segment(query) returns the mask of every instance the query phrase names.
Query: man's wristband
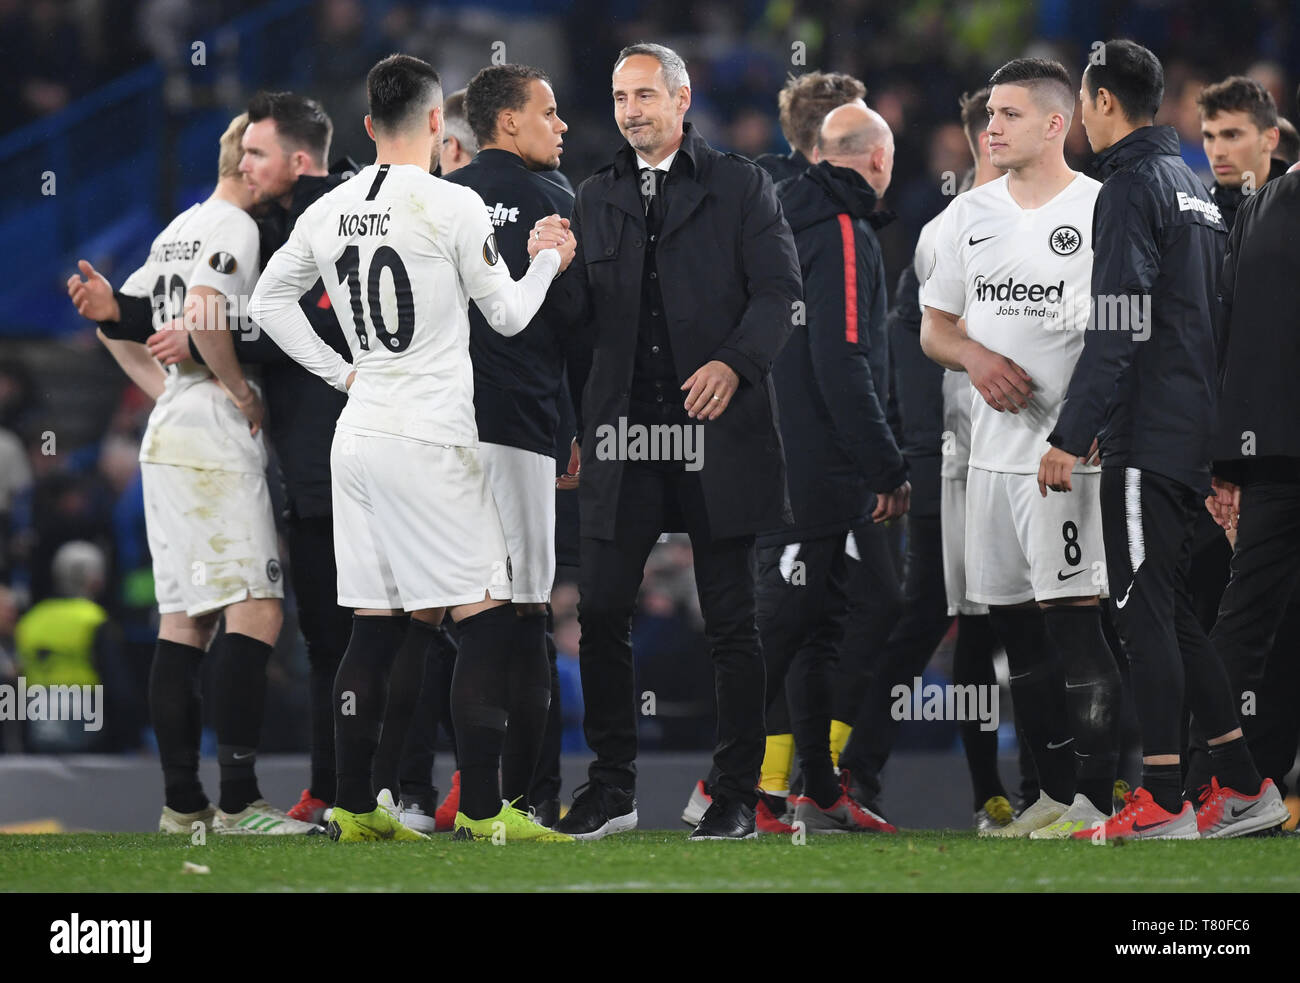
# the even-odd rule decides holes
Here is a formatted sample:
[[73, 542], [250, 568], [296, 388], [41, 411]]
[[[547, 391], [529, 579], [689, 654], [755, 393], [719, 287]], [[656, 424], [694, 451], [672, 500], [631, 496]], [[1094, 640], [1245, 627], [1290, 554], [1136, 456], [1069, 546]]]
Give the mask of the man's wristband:
[[106, 337], [119, 340], [135, 341], [144, 344], [154, 331], [153, 320], [153, 305], [149, 298], [134, 297], [113, 291], [119, 310], [119, 320], [97, 322], [100, 329]]

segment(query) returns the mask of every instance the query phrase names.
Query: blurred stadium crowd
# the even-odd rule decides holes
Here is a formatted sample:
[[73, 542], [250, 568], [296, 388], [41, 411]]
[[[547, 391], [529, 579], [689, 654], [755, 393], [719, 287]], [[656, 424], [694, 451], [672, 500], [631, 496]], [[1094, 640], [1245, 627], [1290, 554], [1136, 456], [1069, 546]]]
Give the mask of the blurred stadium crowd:
[[[525, 61], [549, 72], [568, 128], [563, 169], [575, 186], [610, 157], [620, 140], [609, 107], [609, 66], [619, 47], [640, 39], [667, 43], [687, 59], [693, 83], [691, 120], [714, 146], [751, 156], [788, 150], [777, 122], [776, 95], [788, 74], [817, 69], [849, 72], [868, 85], [867, 102], [885, 117], [897, 139], [895, 179], [885, 202], [900, 218], [881, 233], [889, 284], [911, 256], [920, 227], [943, 208], [970, 160], [957, 112], [957, 95], [981, 86], [1000, 63], [1023, 54], [1049, 55], [1079, 72], [1095, 39], [1137, 37], [1163, 60], [1168, 88], [1160, 121], [1177, 127], [1186, 160], [1209, 182], [1195, 97], [1203, 86], [1232, 74], [1251, 74], [1270, 90], [1283, 117], [1296, 119], [1295, 85], [1300, 72], [1300, 2], [1274, 0], [1242, 4], [1153, 0], [918, 0], [908, 3], [679, 0], [543, 0], [437, 4], [394, 0], [228, 0], [203, 5], [181, 0], [0, 0], [0, 31], [7, 62], [0, 105], [0, 144], [16, 159], [121, 76], [154, 62], [160, 70], [162, 129], [155, 160], [132, 194], [155, 217], [198, 199], [184, 189], [212, 175], [186, 172], [187, 122], [206, 163], [225, 120], [258, 88], [293, 88], [319, 100], [335, 121], [334, 155], [369, 161], [372, 147], [362, 128], [365, 70], [380, 57], [398, 49], [431, 61], [451, 93], [491, 61]], [[105, 687], [107, 726], [86, 746], [0, 724], [0, 750], [130, 750], [148, 744], [143, 693], [157, 628], [137, 454], [150, 402], [124, 381], [89, 333], [73, 333], [38, 305], [3, 303], [0, 314], [0, 684], [27, 670], [15, 640], [19, 622], [46, 599], [77, 595], [100, 606], [106, 616], [90, 647], [91, 671]], [[643, 723], [643, 747], [702, 751], [713, 743], [711, 671], [692, 579], [689, 542], [673, 537], [656, 548], [644, 583], [633, 638], [641, 687], [657, 693], [658, 715]], [[306, 658], [286, 599], [286, 622], [273, 664], [263, 751], [305, 750], [307, 738]], [[566, 750], [581, 750], [581, 696], [577, 683], [577, 587], [562, 584], [552, 598], [565, 681]], [[83, 242], [56, 262], [18, 277], [60, 311], [67, 306], [62, 285]], [[148, 238], [123, 234], [91, 256], [98, 267], [119, 280], [143, 257]], [[901, 738], [954, 746], [956, 726], [930, 723]], [[1077, 118], [1066, 147], [1071, 165], [1087, 171], [1090, 153]], [[0, 219], [17, 209], [18, 189], [6, 183]], [[64, 186], [95, 161], [80, 161], [59, 174]], [[117, 132], [106, 157], [130, 145], [130, 132]]]

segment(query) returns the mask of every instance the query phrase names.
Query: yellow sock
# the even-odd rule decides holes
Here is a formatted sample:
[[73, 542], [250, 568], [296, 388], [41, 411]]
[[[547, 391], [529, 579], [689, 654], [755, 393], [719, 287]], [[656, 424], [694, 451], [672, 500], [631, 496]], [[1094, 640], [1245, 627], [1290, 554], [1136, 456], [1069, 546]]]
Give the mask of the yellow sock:
[[789, 789], [789, 781], [793, 763], [795, 748], [793, 734], [767, 735], [765, 753], [761, 768], [759, 788], [763, 791], [771, 793], [786, 793]]
[[833, 767], [837, 768], [840, 754], [847, 743], [852, 731], [852, 725], [833, 719], [830, 728], [829, 737], [830, 753]]

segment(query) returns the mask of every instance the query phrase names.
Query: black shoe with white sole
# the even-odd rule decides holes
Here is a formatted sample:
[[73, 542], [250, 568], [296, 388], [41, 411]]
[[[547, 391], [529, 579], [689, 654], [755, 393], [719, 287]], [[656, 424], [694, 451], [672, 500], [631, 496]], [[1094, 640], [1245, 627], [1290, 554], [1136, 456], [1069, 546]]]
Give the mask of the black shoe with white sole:
[[634, 793], [598, 783], [589, 781], [575, 791], [575, 800], [568, 813], [552, 827], [557, 832], [568, 834], [579, 840], [596, 840], [613, 833], [636, 830], [638, 820]]
[[553, 829], [560, 817], [560, 801], [557, 797], [537, 803], [533, 808], [534, 820], [547, 828]]
[[730, 840], [751, 839], [757, 837], [755, 809], [738, 801], [715, 798], [689, 839], [693, 841], [712, 840]]

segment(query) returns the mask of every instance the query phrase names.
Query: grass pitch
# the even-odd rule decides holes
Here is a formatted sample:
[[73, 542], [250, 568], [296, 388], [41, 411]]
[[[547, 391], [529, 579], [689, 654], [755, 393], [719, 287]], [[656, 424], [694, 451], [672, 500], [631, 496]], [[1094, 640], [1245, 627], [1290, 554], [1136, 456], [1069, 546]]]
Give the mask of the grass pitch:
[[[205, 845], [192, 845], [188, 837], [153, 834], [0, 835], [0, 890], [23, 892], [699, 892], [1167, 892], [1300, 892], [1300, 869], [1294, 837], [1181, 842], [1159, 841], [1097, 846], [1087, 842], [981, 841], [971, 832], [906, 832], [898, 835], [809, 837], [803, 846], [775, 835], [741, 843], [687, 843], [687, 832], [635, 832], [592, 843], [556, 844], [457, 842], [442, 834], [425, 843], [336, 844], [323, 837], [209, 836]], [[207, 874], [183, 872], [186, 862], [210, 868]]]

